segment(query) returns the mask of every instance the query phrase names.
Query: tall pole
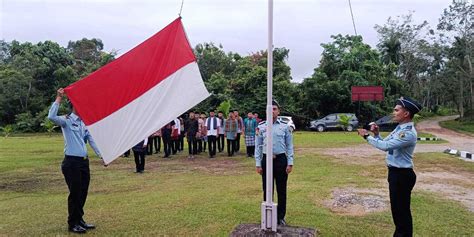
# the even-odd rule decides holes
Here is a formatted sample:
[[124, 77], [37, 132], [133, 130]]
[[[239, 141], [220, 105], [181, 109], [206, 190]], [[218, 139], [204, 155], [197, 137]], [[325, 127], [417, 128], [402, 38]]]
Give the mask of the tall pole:
[[277, 228], [277, 210], [276, 205], [273, 201], [273, 158], [272, 135], [273, 117], [272, 94], [273, 63], [273, 0], [268, 0], [268, 39], [267, 62], [267, 88], [266, 125], [266, 161], [266, 179], [265, 202], [262, 203], [262, 212], [261, 229], [266, 230], [270, 230], [276, 232]]
[[351, 2], [352, 1], [348, 0], [351, 14], [353, 26], [356, 37], [357, 35], [356, 27], [353, 15], [353, 13], [352, 9]]

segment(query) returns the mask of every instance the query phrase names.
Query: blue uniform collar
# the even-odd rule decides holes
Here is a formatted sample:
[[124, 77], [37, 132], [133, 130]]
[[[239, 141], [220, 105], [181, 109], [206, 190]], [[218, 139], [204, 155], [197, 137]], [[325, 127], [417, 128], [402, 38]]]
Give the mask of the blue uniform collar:
[[75, 113], [71, 113], [69, 117], [75, 121], [80, 121], [81, 120], [80, 117], [78, 117]]
[[414, 122], [409, 122], [407, 123], [401, 124], [398, 126], [402, 129], [403, 129], [409, 126], [413, 127], [414, 126]]

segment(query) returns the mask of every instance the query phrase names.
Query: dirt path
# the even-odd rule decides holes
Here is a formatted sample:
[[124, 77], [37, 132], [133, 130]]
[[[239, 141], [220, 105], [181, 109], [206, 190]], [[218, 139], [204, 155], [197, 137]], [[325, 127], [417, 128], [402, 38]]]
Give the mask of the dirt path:
[[[444, 121], [453, 120], [458, 117], [457, 115], [455, 116], [450, 116], [436, 117], [432, 119], [420, 122], [416, 126], [418, 132], [423, 132], [432, 134], [450, 142], [442, 145], [449, 146], [449, 148], [467, 151], [470, 152], [474, 152], [474, 137], [463, 134], [447, 129], [440, 127], [439, 122]], [[423, 152], [423, 150], [427, 148], [420, 146], [420, 151], [416, 150], [415, 152]], [[417, 149], [419, 146], [417, 144]]]

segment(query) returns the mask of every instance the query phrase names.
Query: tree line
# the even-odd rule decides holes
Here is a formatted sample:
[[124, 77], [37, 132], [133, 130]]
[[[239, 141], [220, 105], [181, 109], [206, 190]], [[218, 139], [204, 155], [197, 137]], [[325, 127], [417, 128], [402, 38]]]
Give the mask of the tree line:
[[[453, 1], [441, 14], [435, 27], [426, 22], [416, 23], [413, 19], [413, 13], [388, 19], [384, 25], [374, 25], [379, 37], [375, 49], [366, 43], [360, 35], [333, 35], [330, 42], [322, 43], [323, 53], [311, 76], [298, 83], [291, 79], [291, 69], [287, 63], [290, 51], [284, 47], [274, 48], [273, 97], [279, 101], [285, 114], [292, 115], [299, 128], [310, 120], [335, 112], [355, 112], [361, 121], [369, 121], [390, 112], [396, 99], [403, 95], [415, 98], [423, 104], [425, 114], [436, 113], [441, 114], [456, 111], [463, 117], [473, 116], [474, 106], [473, 76], [474, 24], [474, 6], [468, 2]], [[99, 39], [85, 39], [70, 41], [66, 48], [52, 41], [36, 43], [0, 40], [0, 126], [23, 132], [48, 131], [48, 126], [45, 119], [57, 88], [66, 86], [84, 77], [115, 59], [116, 52], [105, 52], [103, 42]], [[220, 44], [208, 42], [195, 45], [194, 50], [203, 79], [211, 96], [193, 109], [206, 112], [223, 104], [232, 109], [237, 109], [243, 112], [257, 112], [264, 118], [266, 99], [266, 51], [262, 50], [245, 56], [234, 52], [226, 52]], [[351, 86], [384, 86], [384, 102], [370, 102], [352, 103], [351, 98]], [[61, 108], [62, 112], [67, 112], [67, 108]]]

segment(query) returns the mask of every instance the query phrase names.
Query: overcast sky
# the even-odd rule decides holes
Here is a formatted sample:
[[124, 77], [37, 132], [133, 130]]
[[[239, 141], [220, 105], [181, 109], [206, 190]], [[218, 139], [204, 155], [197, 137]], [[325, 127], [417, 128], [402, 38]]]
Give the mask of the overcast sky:
[[[7, 41], [16, 40], [36, 43], [40, 41], [52, 40], [66, 47], [68, 41], [84, 38], [98, 38], [103, 41], [106, 51], [117, 50], [122, 54], [154, 34], [177, 17], [181, 4], [181, 0], [0, 0], [0, 38]], [[320, 44], [329, 42], [332, 34], [354, 34], [348, 0], [274, 0], [274, 47], [285, 47], [290, 50], [289, 61], [292, 71], [293, 80], [298, 82], [312, 74], [313, 70], [318, 64], [322, 50]], [[182, 11], [183, 23], [192, 46], [204, 42], [213, 42], [222, 44], [226, 52], [231, 51], [244, 55], [267, 48], [267, 0], [184, 0], [184, 6]], [[444, 8], [448, 7], [452, 0], [351, 0], [357, 31], [367, 43], [375, 47], [377, 40], [377, 35], [374, 29], [374, 24], [384, 24], [389, 16], [396, 16], [414, 11], [414, 21], [419, 23], [426, 19], [434, 28]]]

